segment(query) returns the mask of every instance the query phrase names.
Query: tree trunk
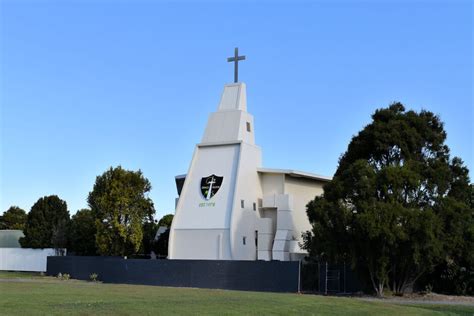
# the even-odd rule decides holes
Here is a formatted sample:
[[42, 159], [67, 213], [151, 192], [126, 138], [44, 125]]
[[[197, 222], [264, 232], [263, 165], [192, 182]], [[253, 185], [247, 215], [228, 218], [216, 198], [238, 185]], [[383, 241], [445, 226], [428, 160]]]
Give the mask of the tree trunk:
[[373, 287], [376, 292], [378, 298], [379, 297], [383, 297], [384, 283], [386, 283], [382, 280], [375, 280], [373, 272], [369, 269], [369, 272]]
[[384, 282], [379, 282], [377, 292], [377, 296], [381, 298], [384, 296]]

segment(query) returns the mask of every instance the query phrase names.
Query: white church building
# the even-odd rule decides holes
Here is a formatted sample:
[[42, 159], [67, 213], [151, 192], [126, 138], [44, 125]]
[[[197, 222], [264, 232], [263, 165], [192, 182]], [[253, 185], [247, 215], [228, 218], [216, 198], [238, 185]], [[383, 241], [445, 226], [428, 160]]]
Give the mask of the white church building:
[[169, 236], [169, 259], [245, 260], [301, 260], [307, 253], [299, 246], [302, 242], [301, 234], [311, 228], [306, 213], [306, 206], [308, 202], [324, 192], [322, 186], [332, 178], [293, 170], [263, 168], [261, 148], [255, 144], [253, 116], [247, 112], [246, 84], [238, 81], [237, 74], [237, 62], [245, 57], [238, 56], [237, 48], [235, 57], [227, 60], [235, 62], [235, 83], [225, 85], [217, 111], [210, 115], [201, 143], [197, 144], [187, 174], [175, 177], [179, 197], [176, 204], [176, 209]]

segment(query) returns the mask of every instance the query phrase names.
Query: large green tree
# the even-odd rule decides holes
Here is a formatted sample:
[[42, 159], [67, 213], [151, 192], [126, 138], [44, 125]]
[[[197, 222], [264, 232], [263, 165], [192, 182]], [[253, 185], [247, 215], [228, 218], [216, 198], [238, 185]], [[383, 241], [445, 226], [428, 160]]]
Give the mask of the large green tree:
[[121, 256], [135, 254], [139, 251], [142, 244], [144, 223], [153, 221], [153, 215], [155, 211], [153, 203], [148, 194], [151, 189], [151, 185], [148, 179], [145, 178], [140, 170], [135, 172], [124, 169], [120, 167], [111, 168], [103, 174], [97, 177], [93, 190], [89, 193], [88, 202], [94, 216], [96, 228], [96, 244], [99, 254], [104, 255], [119, 255]]
[[22, 209], [16, 206], [12, 206], [5, 212], [4, 212], [3, 216], [0, 216], [0, 229], [23, 230], [25, 226], [26, 222], [27, 216], [26, 212]]
[[71, 221], [69, 228], [68, 241], [68, 250], [76, 255], [87, 255], [91, 256], [96, 255], [96, 230], [95, 219], [90, 209], [81, 209], [72, 216]]
[[332, 181], [324, 186], [324, 195], [310, 202], [307, 207], [307, 213], [313, 229], [305, 235], [305, 245], [313, 257], [335, 261], [350, 261], [362, 277], [366, 275], [378, 295], [383, 295], [384, 287], [388, 286], [396, 293], [402, 293], [422, 275], [437, 266], [443, 258], [458, 258], [469, 254], [472, 258], [472, 245], [473, 213], [469, 201], [470, 195], [468, 171], [459, 158], [450, 159], [448, 148], [445, 144], [446, 135], [440, 118], [428, 111], [415, 112], [405, 110], [402, 104], [396, 103], [387, 108], [378, 110], [372, 115], [372, 122], [352, 139], [345, 154], [340, 158], [339, 165]]
[[66, 248], [67, 244], [67, 232], [69, 221], [69, 214], [66, 202], [62, 200], [56, 195], [41, 197], [32, 207], [27, 216], [27, 219], [24, 231], [24, 237], [20, 239], [21, 246], [25, 248], [55, 248], [57, 249]]

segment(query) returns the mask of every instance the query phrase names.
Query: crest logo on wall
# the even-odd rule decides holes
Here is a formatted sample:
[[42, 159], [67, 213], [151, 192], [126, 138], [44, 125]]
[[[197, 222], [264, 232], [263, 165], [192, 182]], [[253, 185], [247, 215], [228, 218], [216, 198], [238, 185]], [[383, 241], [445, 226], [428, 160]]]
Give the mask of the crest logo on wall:
[[223, 179], [223, 177], [215, 176], [217, 175], [213, 174], [207, 177], [203, 177], [201, 180], [201, 192], [205, 200], [210, 200], [219, 190], [221, 186]]

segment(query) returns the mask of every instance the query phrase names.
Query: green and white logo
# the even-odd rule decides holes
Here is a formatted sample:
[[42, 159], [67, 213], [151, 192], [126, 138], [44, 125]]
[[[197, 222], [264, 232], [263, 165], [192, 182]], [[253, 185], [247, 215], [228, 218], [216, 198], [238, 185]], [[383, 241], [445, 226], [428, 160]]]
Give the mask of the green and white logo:
[[210, 200], [219, 190], [222, 184], [223, 178], [224, 177], [217, 176], [213, 174], [207, 177], [203, 177], [201, 180], [201, 192], [205, 200]]

